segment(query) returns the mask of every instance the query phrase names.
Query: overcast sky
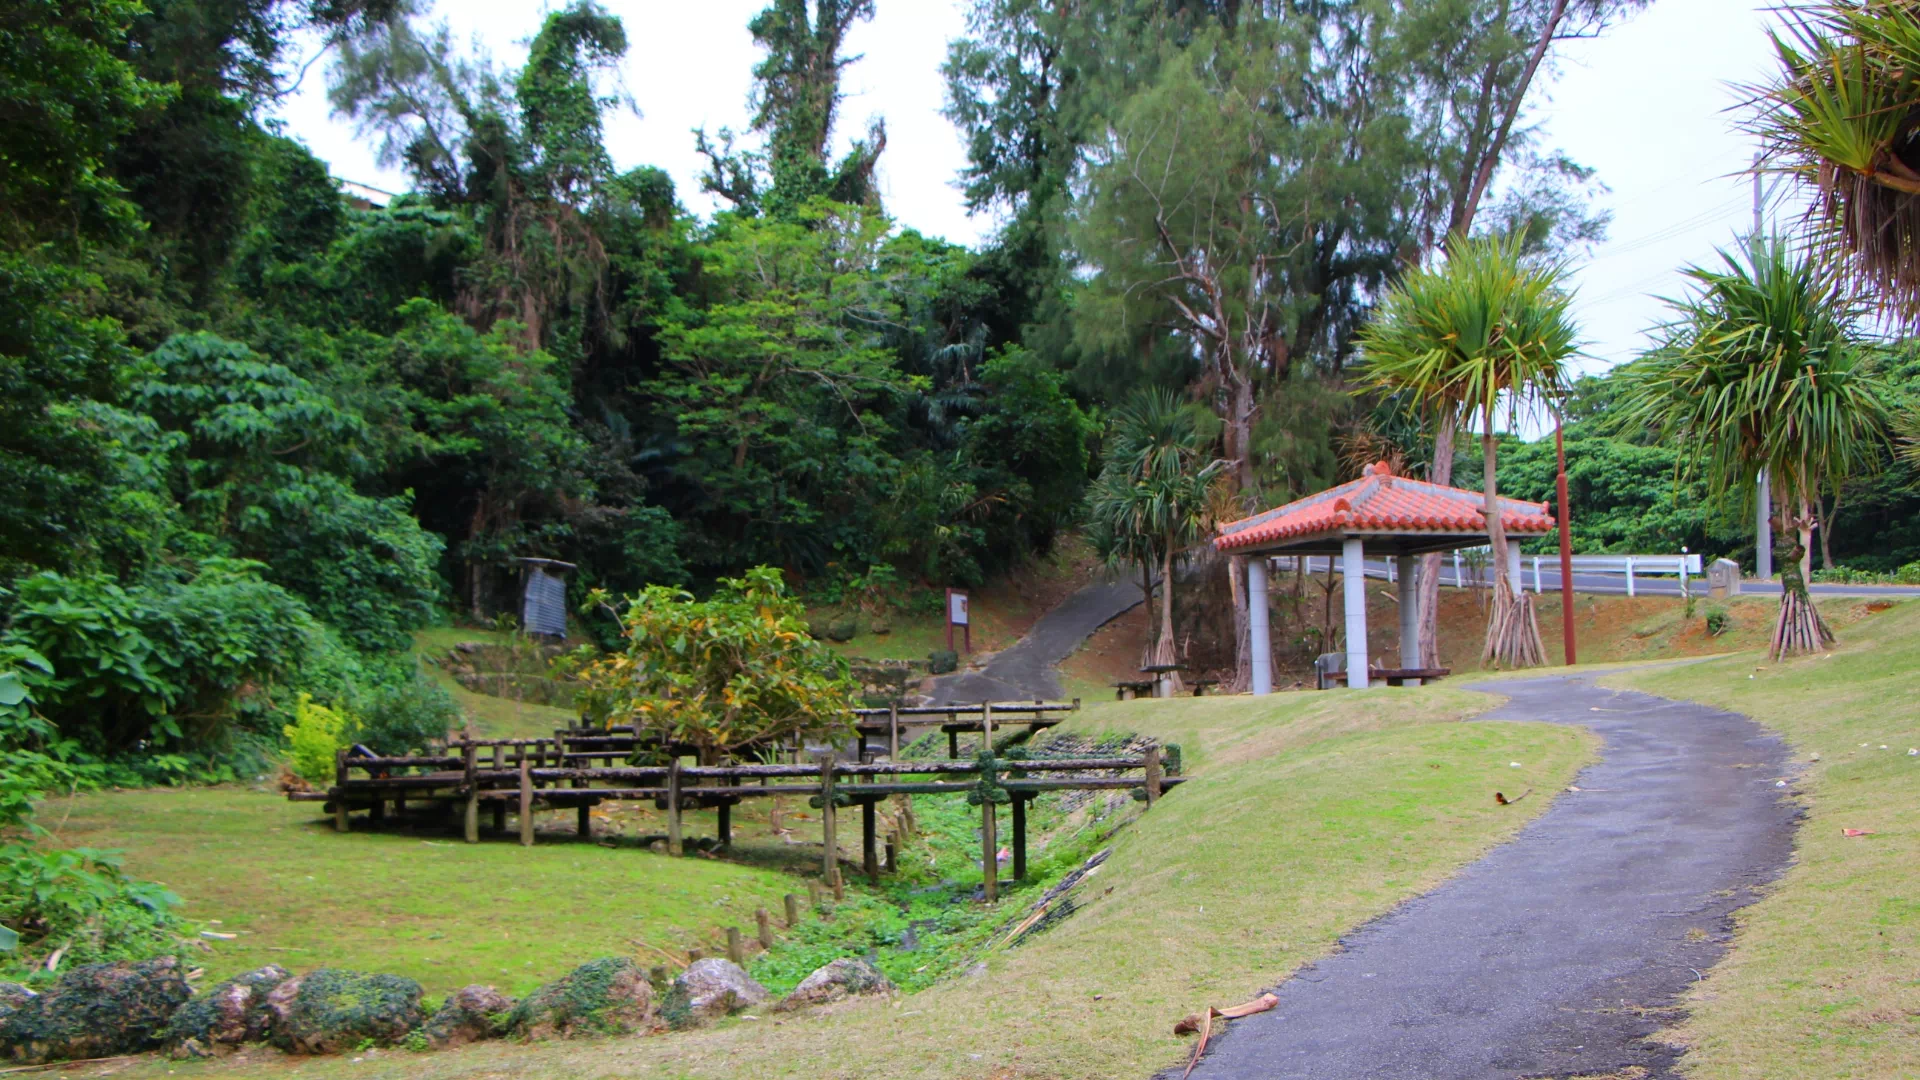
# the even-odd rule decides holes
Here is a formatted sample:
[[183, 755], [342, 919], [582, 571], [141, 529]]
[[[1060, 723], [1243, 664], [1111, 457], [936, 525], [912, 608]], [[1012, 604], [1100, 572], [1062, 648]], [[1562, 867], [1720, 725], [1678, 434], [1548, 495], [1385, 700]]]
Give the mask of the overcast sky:
[[[1614, 217], [1608, 240], [1579, 261], [1577, 310], [1592, 370], [1629, 359], [1645, 345], [1644, 331], [1663, 317], [1658, 297], [1680, 292], [1679, 267], [1708, 259], [1751, 224], [1751, 182], [1741, 172], [1751, 160], [1754, 145], [1732, 129], [1738, 94], [1729, 84], [1753, 83], [1771, 69], [1765, 0], [1655, 0], [1649, 9], [1599, 40], [1569, 45], [1552, 84], [1536, 88], [1537, 119], [1544, 127], [1543, 143], [1597, 169]], [[853, 30], [850, 49], [865, 56], [847, 72], [839, 140], [863, 135], [869, 116], [885, 116], [889, 135], [879, 174], [887, 210], [908, 227], [971, 244], [992, 233], [994, 222], [967, 216], [953, 181], [966, 157], [958, 135], [940, 114], [944, 89], [939, 70], [948, 40], [963, 32], [965, 4], [933, 0], [878, 0], [876, 19]], [[760, 56], [744, 26], [766, 0], [705, 0], [696, 4], [658, 0], [601, 0], [624, 19], [631, 42], [624, 79], [642, 115], [625, 114], [609, 122], [608, 145], [619, 167], [653, 163], [674, 175], [682, 203], [703, 214], [713, 208], [696, 183], [703, 161], [693, 152], [693, 127], [746, 129], [750, 70]], [[280, 112], [288, 134], [302, 140], [341, 177], [398, 192], [407, 186], [403, 174], [377, 166], [372, 140], [357, 139], [350, 126], [329, 116], [320, 63]], [[475, 38], [503, 66], [517, 66], [546, 9], [540, 3], [467, 0], [439, 6], [459, 36]]]

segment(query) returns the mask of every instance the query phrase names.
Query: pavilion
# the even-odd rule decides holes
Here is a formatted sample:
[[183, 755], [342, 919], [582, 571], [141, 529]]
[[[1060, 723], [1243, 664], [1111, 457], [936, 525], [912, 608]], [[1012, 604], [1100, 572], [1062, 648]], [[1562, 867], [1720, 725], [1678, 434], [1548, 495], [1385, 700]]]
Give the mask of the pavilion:
[[[1359, 479], [1220, 527], [1213, 544], [1222, 553], [1246, 557], [1253, 694], [1272, 693], [1271, 649], [1267, 598], [1268, 558], [1277, 555], [1342, 557], [1347, 678], [1349, 687], [1366, 688], [1369, 668], [1364, 561], [1368, 554], [1397, 559], [1401, 668], [1419, 668], [1417, 556], [1488, 543], [1483, 493], [1395, 476], [1384, 461], [1368, 467]], [[1500, 497], [1504, 531], [1515, 540], [1552, 532], [1556, 524], [1546, 504]], [[1517, 542], [1507, 546], [1510, 580], [1520, 582], [1520, 556]]]

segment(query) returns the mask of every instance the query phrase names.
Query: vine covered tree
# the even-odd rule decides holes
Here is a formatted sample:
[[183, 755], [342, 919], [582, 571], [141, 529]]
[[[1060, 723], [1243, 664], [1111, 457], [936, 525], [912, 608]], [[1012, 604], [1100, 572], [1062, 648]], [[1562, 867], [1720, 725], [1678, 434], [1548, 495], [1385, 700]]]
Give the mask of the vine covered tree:
[[1545, 662], [1532, 600], [1509, 579], [1507, 544], [1497, 485], [1497, 423], [1503, 412], [1511, 424], [1523, 407], [1561, 392], [1566, 383], [1566, 361], [1577, 350], [1563, 263], [1527, 261], [1520, 236], [1451, 240], [1442, 266], [1410, 274], [1386, 296], [1374, 321], [1362, 331], [1363, 377], [1382, 391], [1402, 394], [1441, 419], [1481, 422], [1485, 516], [1493, 564], [1493, 600], [1482, 659], [1508, 667], [1536, 666]]
[[1656, 426], [1692, 467], [1703, 467], [1713, 495], [1752, 492], [1760, 469], [1770, 472], [1775, 530], [1784, 540], [1781, 608], [1769, 652], [1775, 658], [1814, 650], [1835, 640], [1806, 592], [1811, 533], [1821, 490], [1877, 466], [1888, 419], [1883, 388], [1856, 340], [1863, 306], [1850, 295], [1841, 276], [1781, 240], [1754, 237], [1739, 252], [1723, 252], [1720, 268], [1691, 267], [1685, 272], [1697, 287], [1691, 296], [1672, 302], [1676, 315], [1660, 347], [1630, 367], [1631, 395], [1624, 422]]

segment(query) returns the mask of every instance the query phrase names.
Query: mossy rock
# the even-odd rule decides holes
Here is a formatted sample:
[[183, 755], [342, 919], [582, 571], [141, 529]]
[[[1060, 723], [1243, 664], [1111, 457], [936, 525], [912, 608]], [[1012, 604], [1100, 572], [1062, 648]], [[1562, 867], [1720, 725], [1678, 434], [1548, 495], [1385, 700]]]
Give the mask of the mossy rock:
[[769, 992], [736, 964], [721, 958], [704, 958], [694, 962], [675, 979], [662, 1009], [663, 1017], [676, 1029], [689, 1027], [726, 1016], [745, 1008], [764, 1003], [770, 999]]
[[445, 1049], [500, 1036], [506, 1033], [508, 1023], [517, 1005], [514, 1001], [490, 986], [476, 984], [465, 987], [451, 995], [421, 1029], [426, 1042], [432, 1049]]
[[957, 652], [950, 650], [935, 650], [928, 655], [929, 669], [931, 673], [937, 675], [950, 673], [958, 669], [959, 658]]
[[268, 994], [272, 1044], [289, 1053], [322, 1054], [346, 1052], [368, 1043], [379, 1046], [395, 1044], [425, 1021], [420, 984], [409, 978], [336, 969], [322, 969], [283, 981]]
[[839, 643], [849, 642], [858, 634], [858, 625], [855, 619], [849, 618], [834, 619], [827, 625], [826, 633], [829, 640]]
[[262, 1041], [269, 1035], [272, 1017], [267, 1006], [269, 994], [292, 976], [281, 966], [271, 964], [219, 983], [185, 1004], [174, 1015], [164, 1035], [164, 1042], [175, 1057], [205, 1056], [250, 1042]]
[[28, 1064], [136, 1053], [157, 1048], [172, 1016], [192, 996], [180, 964], [175, 957], [163, 957], [138, 963], [124, 962], [77, 966], [62, 975], [52, 988], [23, 1002], [0, 1022], [0, 1047], [11, 1061]]
[[646, 971], [627, 958], [609, 957], [587, 962], [566, 975], [535, 990], [514, 1009], [505, 1026], [513, 1036], [528, 1039], [589, 1034], [626, 1034], [649, 1027], [653, 1018], [653, 991]]
[[854, 997], [889, 994], [895, 992], [894, 984], [872, 964], [861, 958], [839, 958], [813, 971], [775, 1008], [779, 1011], [790, 1011], [811, 1006], [828, 1004]]

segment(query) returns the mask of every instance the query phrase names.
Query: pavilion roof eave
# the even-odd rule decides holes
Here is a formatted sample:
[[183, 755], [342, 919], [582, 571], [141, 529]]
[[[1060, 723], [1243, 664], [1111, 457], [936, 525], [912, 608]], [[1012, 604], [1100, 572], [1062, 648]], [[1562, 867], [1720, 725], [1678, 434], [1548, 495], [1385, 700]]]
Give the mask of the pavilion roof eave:
[[[1487, 534], [1431, 531], [1337, 529], [1232, 548], [1227, 553], [1239, 556], [1269, 555], [1336, 555], [1342, 553], [1345, 539], [1360, 539], [1368, 555], [1418, 555], [1482, 546], [1490, 542]], [[1509, 539], [1516, 542], [1537, 534], [1530, 532], [1509, 532]]]

